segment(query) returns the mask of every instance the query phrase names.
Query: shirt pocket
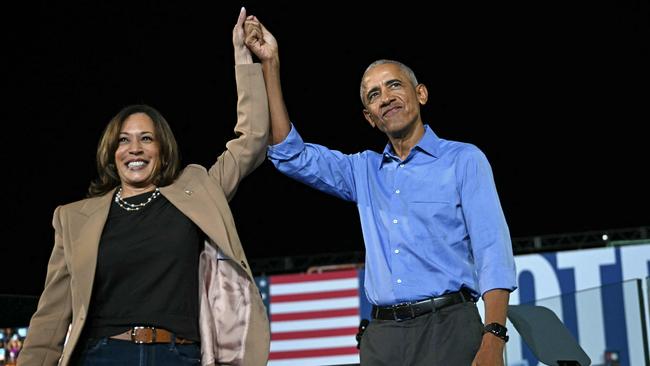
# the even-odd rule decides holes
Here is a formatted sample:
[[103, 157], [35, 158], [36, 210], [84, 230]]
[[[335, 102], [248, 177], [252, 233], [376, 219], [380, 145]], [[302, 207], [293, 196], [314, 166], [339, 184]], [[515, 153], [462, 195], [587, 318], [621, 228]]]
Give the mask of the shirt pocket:
[[412, 227], [415, 237], [420, 239], [433, 238], [446, 242], [450, 230], [452, 230], [454, 218], [454, 206], [452, 202], [448, 200], [435, 198], [430, 198], [426, 200], [421, 199], [410, 201], [408, 203], [409, 219], [412, 220]]

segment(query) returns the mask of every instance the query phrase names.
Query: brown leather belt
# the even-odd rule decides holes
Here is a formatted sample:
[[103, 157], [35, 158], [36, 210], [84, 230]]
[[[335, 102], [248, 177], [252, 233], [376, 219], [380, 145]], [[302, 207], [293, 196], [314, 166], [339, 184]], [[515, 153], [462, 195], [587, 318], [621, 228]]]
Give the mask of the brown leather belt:
[[145, 326], [136, 326], [126, 331], [126, 332], [111, 336], [108, 338], [129, 341], [140, 344], [161, 343], [172, 343], [173, 340], [175, 344], [191, 344], [195, 343], [194, 341], [175, 336], [173, 333], [162, 328], [158, 328]]
[[449, 293], [441, 296], [420, 301], [408, 303], [404, 303], [385, 307], [377, 306], [372, 306], [372, 317], [376, 319], [401, 321], [415, 318], [421, 315], [436, 311], [445, 307], [457, 304], [471, 301], [475, 301], [469, 291], [464, 288], [461, 291]]

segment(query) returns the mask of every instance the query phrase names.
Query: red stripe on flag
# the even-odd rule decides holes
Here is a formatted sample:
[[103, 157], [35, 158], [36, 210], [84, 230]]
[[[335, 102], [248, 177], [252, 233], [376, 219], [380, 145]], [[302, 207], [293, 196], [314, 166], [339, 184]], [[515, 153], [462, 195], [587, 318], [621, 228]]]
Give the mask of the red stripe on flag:
[[297, 274], [277, 275], [271, 276], [270, 281], [271, 285], [278, 284], [315, 281], [336, 279], [357, 278], [357, 270], [346, 270], [342, 271], [337, 271], [321, 273], [311, 274]]
[[299, 320], [319, 318], [327, 318], [344, 316], [348, 316], [359, 315], [359, 308], [351, 308], [349, 309], [327, 310], [295, 313], [277, 314], [271, 314], [271, 321], [280, 321]]
[[271, 352], [269, 356], [269, 360], [288, 359], [310, 357], [334, 356], [337, 355], [356, 355], [359, 351], [354, 347], [341, 347], [339, 348], [316, 349], [312, 350], [289, 351], [275, 352]]
[[277, 332], [271, 334], [271, 340], [277, 341], [282, 340], [309, 338], [328, 337], [335, 336], [352, 335], [356, 335], [359, 329], [355, 327], [351, 327], [349, 328], [325, 329], [320, 330], [298, 331], [277, 333]]
[[342, 290], [321, 292], [307, 293], [300, 293], [281, 295], [272, 295], [270, 299], [271, 303], [288, 302], [308, 300], [312, 300], [332, 298], [357, 297], [359, 296], [359, 289], [349, 289], [347, 290]]

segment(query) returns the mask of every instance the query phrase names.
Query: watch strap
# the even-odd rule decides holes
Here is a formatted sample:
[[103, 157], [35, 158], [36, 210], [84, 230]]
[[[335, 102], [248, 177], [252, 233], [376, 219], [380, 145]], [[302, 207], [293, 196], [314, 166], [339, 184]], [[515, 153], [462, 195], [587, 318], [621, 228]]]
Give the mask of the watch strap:
[[509, 337], [507, 334], [507, 328], [504, 326], [498, 323], [489, 323], [484, 326], [484, 334], [486, 333], [490, 333], [500, 338], [506, 342], [508, 341]]

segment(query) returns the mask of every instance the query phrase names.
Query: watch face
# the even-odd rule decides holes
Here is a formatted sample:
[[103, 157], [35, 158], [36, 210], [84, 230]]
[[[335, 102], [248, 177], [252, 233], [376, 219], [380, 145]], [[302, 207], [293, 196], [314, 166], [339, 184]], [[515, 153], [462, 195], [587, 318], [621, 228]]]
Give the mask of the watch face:
[[485, 332], [489, 332], [502, 339], [507, 342], [508, 338], [510, 338], [506, 335], [507, 333], [507, 328], [497, 323], [489, 323], [491, 324], [487, 324], [484, 328]]
[[501, 333], [505, 334], [507, 332], [507, 328], [497, 323], [491, 323], [485, 326], [486, 331], [487, 330], [493, 332]]

